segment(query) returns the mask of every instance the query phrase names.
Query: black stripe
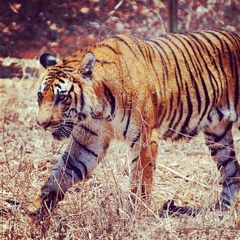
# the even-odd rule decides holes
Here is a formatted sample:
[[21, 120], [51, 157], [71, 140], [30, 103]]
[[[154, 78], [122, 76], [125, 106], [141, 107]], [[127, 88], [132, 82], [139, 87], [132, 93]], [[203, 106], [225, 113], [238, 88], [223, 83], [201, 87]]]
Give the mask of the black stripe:
[[87, 127], [88, 126], [83, 125], [79, 125], [79, 126], [89, 133], [93, 135], [98, 136], [98, 134]]
[[110, 61], [96, 59], [96, 62], [100, 63], [102, 67], [104, 64], [115, 64], [116, 66], [116, 62], [108, 62]]
[[138, 155], [137, 157], [133, 159], [131, 163], [133, 164], [136, 160], [137, 162], [137, 160], [139, 157]]
[[[168, 56], [165, 51], [160, 44], [156, 41], [152, 40], [149, 40], [147, 41], [153, 44], [154, 44], [154, 48], [158, 53], [160, 57], [161, 61], [162, 73], [162, 77], [161, 81], [163, 86], [163, 91], [161, 92], [165, 93], [166, 91], [166, 82], [168, 79], [168, 71], [167, 64], [161, 52], [159, 51], [162, 50], [165, 55], [165, 56], [167, 59], [169, 63], [169, 59]], [[180, 97], [180, 94], [179, 95]]]
[[[211, 156], [213, 157], [218, 153], [220, 149], [214, 148], [212, 148], [211, 151]], [[219, 170], [219, 169], [218, 168], [218, 170]]]
[[[181, 88], [179, 82], [180, 81], [176, 81], [178, 91], [177, 92], [177, 96], [178, 94], [177, 98], [177, 102], [179, 103], [181, 99]], [[176, 72], [176, 68], [175, 70], [175, 74], [174, 72], [175, 78], [176, 80], [178, 77], [177, 73]]]
[[86, 146], [81, 143], [72, 135], [72, 136], [74, 140], [80, 147], [81, 148], [87, 152], [91, 154], [95, 157], [98, 158], [98, 155], [94, 152], [91, 150]]
[[[231, 205], [230, 199], [231, 199], [230, 195], [226, 193], [222, 193], [221, 196], [221, 202], [228, 207], [231, 207], [232, 203]], [[230, 187], [227, 185], [225, 185], [225, 183], [223, 185], [226, 187]], [[235, 183], [236, 182], [232, 182], [231, 184]]]
[[209, 132], [205, 131], [204, 134], [212, 139], [210, 140], [214, 142], [217, 143], [223, 139], [228, 131], [231, 130], [233, 124], [231, 121], [226, 128], [225, 128], [223, 133], [219, 135], [212, 132]]
[[[160, 71], [156, 70], [155, 66], [153, 62], [152, 55], [155, 59], [155, 52], [152, 46], [149, 42], [143, 42], [145, 43], [148, 54], [148, 58], [149, 58], [151, 64], [150, 64], [152, 68], [154, 73], [155, 73], [155, 75], [158, 80], [159, 81], [160, 81], [159, 78], [158, 72]], [[157, 106], [157, 103], [154, 105]]]
[[59, 82], [64, 83], [65, 83], [65, 81], [59, 78], [58, 77]]
[[141, 132], [139, 132], [132, 142], [131, 146], [129, 147], [133, 148], [135, 144], [139, 139], [141, 135]]
[[201, 107], [201, 102], [202, 102], [200, 93], [199, 89], [199, 85], [196, 81], [194, 75], [193, 75], [187, 62], [186, 61], [186, 65], [188, 70], [190, 74], [192, 84], [194, 89], [195, 89], [196, 97], [198, 104], [198, 114], [200, 114], [202, 106]]
[[67, 76], [67, 75], [64, 71], [60, 70], [60, 72], [58, 69], [56, 73], [55, 71], [55, 78], [56, 78], [60, 81], [62, 81], [61, 77], [62, 78], [66, 78]]
[[211, 123], [212, 123], [212, 117], [209, 115], [208, 114], [207, 120]]
[[[233, 58], [232, 51], [229, 47], [227, 43], [226, 42], [226, 47], [228, 52], [229, 58], [228, 57], [230, 66], [232, 77], [233, 79], [234, 77], [235, 68], [234, 70], [235, 66], [236, 67], [234, 63], [233, 62]], [[230, 101], [228, 87], [228, 81], [227, 84], [227, 89], [226, 93], [227, 97], [228, 109], [230, 109], [230, 104], [231, 106]]]
[[173, 96], [173, 92], [171, 92], [171, 94], [169, 103], [168, 107], [169, 106], [168, 108], [169, 112], [168, 117], [166, 119], [168, 122], [171, 116], [171, 114], [173, 107], [173, 98], [174, 100]]
[[83, 94], [83, 90], [81, 85], [78, 85], [80, 89], [80, 101], [81, 99], [80, 103], [81, 107], [80, 111], [82, 111], [85, 104], [85, 102]]
[[[127, 104], [127, 98], [125, 94], [122, 94], [122, 101], [124, 101], [124, 104], [122, 105], [126, 106]], [[123, 117], [122, 115], [121, 124], [124, 120], [126, 115], [126, 108], [124, 108], [123, 111]], [[123, 100], [123, 99], [125, 95], [125, 100]], [[123, 97], [123, 95], [124, 95], [124, 96]]]
[[[78, 101], [78, 97], [76, 93], [77, 92], [73, 92], [75, 104], [75, 108], [77, 109], [76, 106]], [[71, 95], [70, 94], [70, 96], [71, 96]]]
[[[178, 37], [178, 35], [173, 35], [171, 36], [181, 42], [183, 47], [184, 47], [185, 51], [184, 52], [180, 49], [178, 45], [173, 42], [171, 38], [169, 38], [169, 39], [176, 48], [182, 53], [182, 57], [184, 58], [185, 64], [189, 74], [190, 74], [191, 81], [195, 91], [198, 102], [198, 113], [200, 113], [201, 109], [201, 98], [199, 90], [199, 86], [195, 79], [195, 77], [191, 70], [193, 66], [194, 71], [195, 69], [195, 73], [197, 72], [196, 69], [195, 65], [196, 65], [193, 61], [192, 56], [189, 52], [189, 46], [194, 52], [194, 50], [191, 45], [187, 41], [187, 47], [183, 41], [183, 40], [187, 40], [181, 37]], [[189, 61], [191, 62], [192, 66], [191, 68], [189, 65]], [[187, 59], [185, 55], [187, 53], [189, 58]], [[177, 101], [180, 102], [180, 99]]]
[[127, 132], [129, 127], [130, 121], [132, 110], [132, 101], [130, 104], [130, 108], [128, 110], [128, 116], [126, 125], [125, 129], [123, 133], [124, 138], [126, 139]]
[[[146, 45], [146, 47], [148, 51], [149, 57], [152, 59], [152, 56], [155, 58], [156, 58], [155, 51], [153, 47], [153, 44], [149, 43], [151, 42], [145, 41], [144, 42]], [[152, 54], [150, 52], [151, 49]], [[152, 61], [151, 59], [151, 63]]]
[[210, 98], [208, 94], [208, 91], [211, 89], [208, 89], [204, 79], [203, 78], [200, 72], [200, 70], [197, 65], [199, 75], [202, 85], [204, 91], [204, 95], [205, 103], [204, 109], [200, 118], [199, 119], [199, 124], [206, 115], [208, 108], [212, 107], [210, 105]]
[[240, 69], [240, 57], [237, 65], [236, 60], [235, 61], [236, 65], [235, 70], [235, 89], [234, 93], [235, 91], [234, 97], [235, 95], [235, 100], [234, 107], [236, 108], [238, 104], [239, 100], [239, 84], [240, 78], [239, 80], [240, 74], [240, 72], [238, 72], [238, 69]]
[[[75, 63], [79, 63], [82, 61], [78, 59], [73, 59], [76, 57], [77, 57], [75, 53], [72, 57], [74, 58], [66, 59], [65, 58], [65, 63], [63, 64]], [[67, 66], [62, 67], [65, 69], [67, 67], [68, 67], [70, 71], [71, 69], [71, 67]]]
[[177, 111], [176, 108], [173, 112], [172, 116], [169, 122], [168, 129], [170, 129], [169, 132], [170, 130], [172, 135], [173, 133], [172, 129], [173, 127], [172, 126], [174, 122], [175, 117], [176, 118]]
[[152, 161], [148, 163], [148, 166], [152, 167], [154, 171], [155, 169], [156, 171], [156, 164], [155, 166], [154, 161], [153, 163]]
[[[236, 57], [232, 50], [230, 48], [228, 44], [226, 43], [225, 42], [226, 48], [227, 48], [230, 61], [229, 62], [231, 70], [232, 76], [232, 77], [235, 81], [234, 98], [235, 96], [234, 102], [235, 100], [234, 104], [235, 108], [237, 106], [239, 98], [239, 78], [238, 67], [239, 67], [237, 63]], [[229, 105], [230, 106], [230, 102]], [[230, 107], [228, 108], [230, 109]], [[228, 97], [229, 99], [229, 96]]]
[[[232, 184], [236, 184], [236, 181], [234, 181], [230, 178], [232, 177], [236, 176], [237, 172], [237, 169], [234, 170], [236, 171], [232, 172], [234, 173], [230, 175], [232, 176], [228, 176], [229, 178], [229, 179], [226, 180], [223, 184], [223, 186], [229, 188]], [[227, 195], [226, 192], [225, 195]], [[230, 203], [229, 205], [231, 205]]]
[[[215, 34], [213, 33], [216, 32], [219, 34], [217, 35], [222, 35], [230, 41], [232, 45], [236, 45], [236, 44], [238, 45], [240, 40], [238, 34], [234, 32], [214, 31], [214, 32], [210, 31], [208, 32], [213, 35]], [[236, 40], [238, 41], [234, 43], [233, 41], [234, 37], [235, 37], [239, 38]]]
[[131, 38], [137, 46], [142, 55], [145, 61], [146, 57], [142, 49], [142, 47], [139, 43], [138, 39], [133, 37], [131, 37]]
[[[214, 43], [212, 41], [208, 36], [209, 33], [205, 34], [206, 33], [199, 32], [198, 34], [204, 38], [211, 46], [215, 54], [216, 54], [216, 51], [218, 51], [218, 46]], [[220, 74], [219, 69], [216, 62], [216, 58], [212, 56], [212, 54], [210, 52], [208, 47], [206, 47], [205, 51], [206, 51], [210, 59], [212, 64], [215, 68], [218, 73], [218, 77]]]
[[[170, 61], [167, 53], [161, 44], [159, 42], [163, 39], [158, 39], [158, 41], [154, 40], [150, 40], [152, 39], [146, 41], [151, 42], [155, 44], [155, 46], [156, 44], [158, 48], [162, 50], [162, 51], [165, 55], [166, 59], [167, 58], [169, 65], [170, 63]], [[158, 52], [160, 55], [162, 59], [164, 59], [160, 52], [158, 50]], [[166, 64], [162, 65], [165, 66], [166, 66]]]
[[231, 150], [230, 155], [230, 156], [232, 159], [236, 156], [235, 151]]
[[180, 105], [180, 107], [178, 111], [179, 115], [177, 120], [173, 126], [173, 124], [169, 126], [171, 128], [175, 130], [176, 130], [177, 127], [182, 118], [183, 114], [183, 103], [181, 100]]
[[100, 44], [100, 48], [103, 47], [105, 47], [109, 49], [115, 53], [116, 54], [120, 53], [118, 52], [111, 46], [105, 43], [102, 44]]
[[[65, 174], [69, 176], [71, 179], [74, 178], [72, 174], [73, 173], [65, 172]], [[59, 171], [59, 170], [58, 166], [57, 168], [53, 168], [52, 171]]]
[[[196, 35], [191, 35], [191, 36], [195, 41], [196, 42], [195, 44], [196, 48], [198, 51], [201, 57], [201, 59], [204, 64], [204, 71], [207, 70], [208, 76], [211, 86], [213, 90], [215, 89], [213, 96], [213, 100], [212, 104], [216, 104], [217, 98], [216, 96], [217, 92], [217, 88], [216, 90], [212, 81], [212, 74], [208, 67], [208, 65], [206, 61], [205, 62], [206, 56], [202, 54], [205, 52], [206, 46]], [[201, 81], [202, 79], [202, 84], [204, 83], [205, 85], [205, 81], [202, 77], [200, 73]], [[209, 88], [206, 92], [204, 89], [205, 95], [206, 96], [207, 96], [206, 94], [209, 90]], [[205, 105], [205, 110], [208, 107], [206, 103]], [[217, 85], [215, 77], [215, 82]], [[198, 47], [201, 46], [201, 49]], [[201, 70], [203, 70], [202, 68], [201, 66]]]
[[231, 71], [232, 76], [234, 76], [234, 71], [235, 73], [234, 68], [236, 67], [233, 62], [233, 56], [232, 51], [227, 43], [226, 42], [226, 47], [228, 51], [229, 58], [230, 62], [229, 60]]
[[165, 107], [164, 103], [160, 102], [158, 109], [158, 120], [157, 127], [160, 127], [166, 115], [167, 110], [165, 110], [167, 109], [163, 107]]
[[219, 108], [215, 108], [217, 112], [218, 118], [220, 121], [223, 119], [224, 115], [220, 110]]
[[187, 133], [186, 130], [188, 126], [190, 120], [193, 112], [193, 105], [191, 101], [191, 98], [187, 83], [185, 83], [185, 87], [187, 100], [188, 108], [188, 113], [186, 118], [181, 128], [180, 132], [183, 133]]
[[103, 84], [104, 92], [105, 95], [107, 100], [109, 103], [111, 107], [111, 115], [113, 118], [113, 116], [115, 109], [115, 103], [116, 105], [115, 100], [115, 98], [111, 91], [105, 83], [101, 83]]
[[[87, 170], [85, 173], [86, 174], [82, 174], [81, 170], [76, 166], [74, 165], [71, 158], [69, 157], [66, 163], [67, 170], [68, 169], [69, 169], [73, 171], [74, 171], [74, 172], [78, 177], [80, 180], [83, 180], [84, 177], [82, 176], [85, 175], [87, 174]], [[81, 164], [84, 168], [86, 171], [86, 167], [85, 163], [84, 166], [81, 162]]]
[[60, 85], [55, 83], [56, 84], [54, 84], [56, 88], [60, 88], [61, 90], [61, 86]]
[[138, 60], [138, 57], [131, 47], [125, 40], [118, 36], [115, 36], [117, 37], [113, 37], [115, 38], [121, 42], [123, 42], [129, 49], [134, 55]]
[[75, 91], [74, 90], [74, 86], [73, 83], [68, 93]]
[[[201, 66], [200, 61], [196, 61], [198, 62], [192, 63], [198, 76], [200, 77], [201, 82], [204, 92], [205, 106], [201, 116], [199, 120], [199, 124], [205, 116], [208, 108], [209, 108], [210, 100], [208, 93], [209, 90], [206, 85], [205, 81], [202, 76], [201, 72], [203, 71], [202, 64]], [[185, 39], [191, 48], [194, 53], [195, 56], [197, 56], [197, 51], [200, 54], [201, 58], [205, 65], [206, 67], [206, 64], [203, 57], [200, 49], [199, 48], [198, 44], [199, 44], [200, 44], [200, 41], [196, 43], [199, 43], [197, 44], [192, 41], [188, 40], [190, 39], [185, 38]], [[193, 42], [194, 44], [195, 46], [192, 45]]]
[[[171, 52], [174, 59], [175, 65], [177, 69], [178, 73], [175, 78], [176, 82], [179, 82], [179, 84], [181, 87], [182, 88], [183, 88], [182, 75], [181, 70], [177, 56], [176, 56], [175, 52], [172, 47], [170, 43], [169, 45], [170, 42], [166, 40], [166, 41], [162, 39], [158, 39], [162, 42], [165, 43]], [[172, 65], [174, 65], [170, 63], [170, 67]]]
[[[212, 64], [215, 68], [218, 74], [218, 78], [220, 76], [219, 67], [218, 67], [214, 57], [212, 55], [209, 51], [209, 49], [206, 44], [204, 44], [205, 46], [205, 52], [206, 52], [208, 56], [211, 61]], [[216, 52], [216, 47], [217, 47], [206, 34], [202, 32], [198, 32], [198, 34], [204, 38], [211, 46], [214, 52], [215, 54]], [[221, 88], [222, 92], [223, 91], [223, 87], [221, 81], [220, 82], [220, 86], [218, 84], [218, 83], [213, 74], [211, 73], [212, 76], [216, 84], [217, 89], [217, 93], [219, 93], [219, 87], [222, 87]]]
[[223, 39], [219, 37], [219, 32], [213, 32], [209, 31], [211, 32], [207, 32], [212, 35], [216, 38], [217, 38], [221, 46], [221, 52], [218, 46], [217, 48], [218, 54], [219, 63], [219, 67], [220, 67], [226, 81], [227, 81], [227, 76], [225, 70], [225, 69], [222, 62], [223, 62], [223, 59], [222, 59], [225, 55], [224, 47], [223, 43]]
[[[80, 169], [79, 169], [74, 165], [72, 157], [70, 156], [68, 152], [65, 152], [62, 157], [63, 160], [65, 164], [66, 168], [67, 169], [71, 170], [77, 175], [80, 180], [83, 180], [83, 175]], [[87, 175], [87, 169], [85, 164], [81, 162], [77, 161], [78, 162], [83, 165], [83, 168], [85, 172], [84, 175]], [[71, 177], [73, 177], [72, 175], [65, 170], [65, 173]]]
[[[75, 69], [73, 67], [69, 66], [62, 65], [64, 66], [57, 66], [57, 68], [55, 69], [50, 70], [52, 71], [53, 70], [57, 70], [62, 69], [60, 70], [66, 73], [67, 72], [68, 73], [72, 73]], [[76, 62], [80, 62], [78, 61], [80, 60], [76, 61]], [[67, 64], [65, 63], [63, 62], [63, 64]]]

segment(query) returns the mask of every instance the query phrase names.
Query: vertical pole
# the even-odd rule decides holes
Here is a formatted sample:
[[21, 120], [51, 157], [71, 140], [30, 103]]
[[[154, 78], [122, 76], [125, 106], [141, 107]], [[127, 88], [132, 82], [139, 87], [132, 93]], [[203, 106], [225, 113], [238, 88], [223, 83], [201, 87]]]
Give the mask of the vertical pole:
[[178, 0], [168, 0], [168, 13], [169, 31], [171, 33], [176, 33], [178, 30], [178, 22], [177, 24], [178, 18]]

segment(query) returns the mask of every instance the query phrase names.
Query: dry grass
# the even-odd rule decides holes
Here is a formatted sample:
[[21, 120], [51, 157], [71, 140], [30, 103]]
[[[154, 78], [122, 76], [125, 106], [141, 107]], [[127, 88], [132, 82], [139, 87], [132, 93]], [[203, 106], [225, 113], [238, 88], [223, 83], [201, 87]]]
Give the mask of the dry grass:
[[[112, 145], [104, 162], [97, 168], [89, 181], [78, 185], [71, 189], [51, 217], [49, 230], [44, 236], [38, 233], [31, 221], [26, 214], [26, 206], [39, 194], [39, 190], [50, 171], [58, 156], [65, 147], [66, 143], [53, 142], [50, 133], [44, 132], [36, 126], [36, 118], [37, 110], [36, 93], [39, 83], [35, 80], [4, 79], [0, 81], [0, 185], [0, 239], [239, 239], [240, 235], [236, 226], [236, 222], [240, 213], [238, 209], [239, 200], [236, 204], [236, 208], [228, 212], [212, 211], [208, 210], [216, 202], [221, 190], [218, 184], [218, 175], [216, 167], [212, 160], [201, 136], [188, 143], [182, 142], [173, 143], [161, 142], [159, 152], [152, 202], [147, 215], [140, 218], [133, 212], [129, 211], [130, 202], [128, 164], [128, 149], [123, 145], [116, 142]], [[188, 216], [176, 217], [167, 216], [159, 218], [157, 213], [164, 202], [169, 199], [174, 199], [177, 205], [185, 205], [202, 207], [201, 212], [195, 217]], [[235, 136], [237, 149], [239, 154], [240, 133], [236, 132]]]

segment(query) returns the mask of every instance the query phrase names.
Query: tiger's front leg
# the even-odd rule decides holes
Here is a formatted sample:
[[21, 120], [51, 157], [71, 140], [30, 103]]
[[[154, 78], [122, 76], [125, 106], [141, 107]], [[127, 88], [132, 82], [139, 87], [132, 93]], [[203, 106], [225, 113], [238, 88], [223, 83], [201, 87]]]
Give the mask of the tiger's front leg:
[[[54, 167], [48, 179], [45, 183], [41, 189], [41, 193], [39, 197], [35, 200], [29, 208], [30, 213], [37, 215], [37, 221], [44, 219], [52, 212], [57, 205], [57, 203], [63, 199], [65, 194], [69, 188], [73, 186], [73, 184], [88, 178], [99, 162], [104, 155], [108, 146], [108, 144], [105, 146], [101, 146], [97, 143], [93, 144], [87, 146], [81, 143], [77, 139], [72, 141], [68, 148], [64, 153], [61, 158], [58, 162]], [[102, 149], [99, 152], [98, 149]]]
[[152, 130], [149, 134], [143, 133], [142, 138], [132, 146], [132, 151], [131, 174], [131, 190], [133, 194], [139, 196], [146, 204], [150, 204], [151, 191], [152, 193], [153, 176], [155, 171], [156, 159], [158, 152], [158, 139], [155, 130]]
[[[49, 213], [56, 207], [57, 203], [63, 199], [65, 194], [70, 187], [74, 184], [85, 179], [89, 176], [90, 168], [95, 168], [97, 164], [97, 159], [88, 160], [86, 164], [86, 159], [80, 160], [77, 156], [71, 155], [67, 150], [62, 156], [60, 160], [54, 167], [48, 179], [45, 183], [41, 189], [41, 195], [42, 205], [45, 211]], [[90, 166], [88, 166], [90, 162]]]

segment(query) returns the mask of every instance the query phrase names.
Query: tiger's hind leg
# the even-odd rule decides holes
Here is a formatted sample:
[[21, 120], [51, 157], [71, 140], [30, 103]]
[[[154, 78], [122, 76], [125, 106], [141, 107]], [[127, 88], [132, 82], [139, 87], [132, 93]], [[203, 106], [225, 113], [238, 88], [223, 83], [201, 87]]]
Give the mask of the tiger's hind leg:
[[[204, 131], [206, 143], [210, 150], [212, 157], [217, 164], [218, 169], [221, 175], [221, 179], [220, 183], [224, 186], [220, 198], [220, 202], [216, 205], [222, 209], [228, 209], [233, 205], [240, 187], [240, 167], [235, 155], [232, 132], [232, 127], [233, 123], [225, 121], [219, 124], [213, 128], [209, 128]], [[182, 207], [176, 206], [172, 200], [170, 200], [165, 203], [160, 211], [160, 216], [164, 216], [167, 212], [169, 216], [170, 215], [177, 216], [181, 214], [185, 214], [189, 215], [194, 216], [202, 209], [200, 208]]]
[[220, 206], [224, 209], [228, 209], [234, 202], [240, 187], [240, 167], [235, 154], [233, 138], [232, 133], [232, 128], [233, 122], [223, 121], [215, 127], [210, 129], [210, 128], [204, 131], [206, 143], [210, 150], [212, 157], [217, 164], [218, 169], [221, 175], [221, 179], [220, 183], [224, 186], [222, 192], [220, 199]]
[[158, 141], [157, 134], [154, 129], [148, 135], [144, 132], [137, 142], [133, 143], [131, 147], [132, 156], [131, 169], [131, 177], [130, 181], [131, 185], [131, 192], [135, 195], [139, 196], [146, 204], [150, 204], [151, 191], [152, 193], [153, 176], [155, 171], [156, 159], [158, 152]]

